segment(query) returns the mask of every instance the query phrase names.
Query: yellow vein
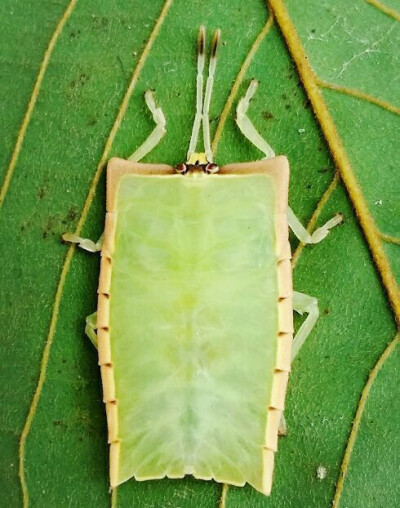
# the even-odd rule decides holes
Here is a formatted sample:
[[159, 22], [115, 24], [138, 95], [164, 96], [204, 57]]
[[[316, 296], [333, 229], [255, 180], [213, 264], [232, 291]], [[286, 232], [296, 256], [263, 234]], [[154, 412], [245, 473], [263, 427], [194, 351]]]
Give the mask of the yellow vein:
[[227, 484], [223, 484], [222, 489], [221, 498], [219, 504], [219, 508], [226, 508], [227, 495], [229, 487], [229, 485]]
[[324, 88], [340, 92], [371, 103], [385, 109], [391, 113], [400, 114], [400, 107], [395, 106], [388, 102], [384, 100], [375, 97], [371, 95], [358, 90], [326, 82], [316, 77], [316, 82], [318, 86]]
[[[314, 228], [317, 221], [325, 205], [336, 188], [340, 178], [338, 172], [336, 172], [333, 179], [319, 201], [311, 218], [306, 229], [310, 234]], [[301, 241], [293, 254], [291, 263], [292, 265], [292, 269], [294, 269], [297, 263], [299, 257], [305, 245]]]
[[317, 84], [315, 75], [309, 63], [299, 37], [286, 9], [283, 0], [270, 0], [270, 5], [278, 22], [293, 59], [297, 66], [299, 74], [312, 105], [331, 152], [353, 204], [374, 260], [380, 274], [382, 282], [385, 288], [397, 322], [400, 323], [400, 296], [398, 287], [382, 245], [377, 227], [369, 210], [361, 189], [359, 185], [348, 157], [336, 128], [335, 124], [325, 103]]
[[397, 244], [395, 245], [400, 245], [400, 238], [385, 234], [386, 233], [379, 232], [381, 239], [388, 243]]
[[372, 370], [361, 394], [353, 424], [341, 467], [339, 479], [337, 484], [332, 507], [339, 508], [343, 487], [354, 446], [361, 421], [368, 397], [370, 393], [373, 384], [378, 374], [381, 370], [386, 361], [399, 343], [400, 339], [400, 334], [395, 336], [395, 337], [387, 347], [380, 357]]
[[263, 40], [268, 33], [273, 23], [273, 17], [271, 14], [266, 23], [254, 41], [239, 71], [220, 117], [212, 144], [212, 151], [215, 156], [225, 123], [232, 108], [233, 103], [236, 97], [250, 64]]
[[387, 15], [398, 21], [400, 21], [400, 15], [397, 11], [386, 6], [381, 2], [377, 0], [365, 0], [366, 2], [367, 3], [375, 7], [382, 12]]
[[[39, 378], [35, 392], [33, 396], [26, 421], [20, 438], [19, 447], [19, 474], [23, 498], [23, 504], [24, 508], [29, 507], [29, 495], [26, 482], [24, 465], [26, 441], [34, 418], [46, 376], [46, 371], [49, 360], [51, 348], [55, 334], [61, 301], [66, 279], [75, 249], [75, 245], [71, 245], [67, 253], [62, 269], [54, 301], [48, 336], [45, 344], [41, 361]], [[174, 0], [166, 0], [152, 31], [136, 67], [133, 72], [130, 82], [120, 107], [115, 121], [106, 142], [104, 150], [91, 184], [75, 233], [79, 235], [85, 223], [95, 192], [97, 185], [109, 155], [114, 140], [127, 109], [129, 101], [142, 69], [169, 9]]]
[[117, 488], [113, 488], [111, 491], [111, 500], [110, 507], [112, 508], [116, 508], [117, 506]]
[[58, 23], [43, 57], [32, 93], [28, 105], [25, 115], [18, 134], [16, 142], [6, 174], [0, 192], [0, 210], [1, 208], [9, 187], [18, 159], [23, 143], [25, 135], [33, 113], [40, 90], [42, 82], [46, 72], [51, 56], [57, 41], [78, 0], [71, 0], [67, 8]]

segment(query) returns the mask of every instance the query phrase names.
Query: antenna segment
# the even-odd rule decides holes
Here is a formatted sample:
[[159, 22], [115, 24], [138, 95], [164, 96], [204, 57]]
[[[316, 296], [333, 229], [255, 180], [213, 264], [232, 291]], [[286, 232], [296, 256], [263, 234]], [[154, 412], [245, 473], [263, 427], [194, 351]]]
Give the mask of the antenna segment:
[[205, 156], [208, 162], [212, 162], [213, 157], [211, 147], [209, 121], [209, 110], [214, 81], [215, 72], [217, 61], [217, 55], [221, 34], [219, 29], [214, 32], [211, 49], [208, 78], [207, 78], [205, 94], [203, 104], [203, 76], [205, 61], [205, 29], [202, 25], [199, 30], [198, 43], [197, 75], [196, 84], [196, 113], [193, 125], [192, 132], [187, 155], [187, 160], [191, 160], [191, 155], [195, 153], [201, 124], [203, 128], [203, 136]]
[[190, 140], [187, 158], [189, 160], [191, 154], [195, 152], [202, 118], [203, 96], [203, 75], [205, 59], [205, 27], [201, 26], [199, 30], [198, 43], [197, 75], [196, 84], [196, 116], [193, 125], [191, 138]]
[[213, 156], [211, 149], [210, 133], [209, 122], [209, 110], [210, 104], [214, 81], [215, 72], [217, 61], [217, 53], [221, 35], [221, 31], [219, 29], [214, 32], [212, 43], [210, 60], [209, 65], [209, 73], [206, 85], [206, 89], [205, 94], [203, 110], [203, 132], [204, 148], [206, 157], [208, 162], [212, 162]]

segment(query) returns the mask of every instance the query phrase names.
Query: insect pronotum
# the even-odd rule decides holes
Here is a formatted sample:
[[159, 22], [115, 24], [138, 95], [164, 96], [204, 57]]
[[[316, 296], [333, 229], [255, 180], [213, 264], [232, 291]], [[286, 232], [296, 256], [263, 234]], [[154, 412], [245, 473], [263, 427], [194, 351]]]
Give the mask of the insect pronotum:
[[[288, 207], [289, 164], [285, 156], [277, 156], [246, 116], [249, 103], [257, 88], [257, 82], [253, 80], [237, 107], [237, 123], [244, 136], [266, 155], [258, 162], [234, 163], [220, 167], [214, 162], [211, 148], [208, 117], [221, 31], [214, 32], [209, 63], [209, 72], [203, 100], [203, 72], [205, 61], [205, 28], [200, 27], [198, 43], [197, 105], [187, 160], [173, 167], [163, 164], [143, 164], [139, 162], [164, 137], [166, 123], [162, 110], [156, 106], [152, 91], [146, 92], [145, 98], [156, 124], [154, 131], [129, 160], [111, 158], [107, 170], [107, 209], [104, 238], [97, 243], [69, 234], [64, 235], [65, 240], [74, 242], [91, 251], [102, 250], [97, 312], [87, 318], [87, 333], [98, 348], [110, 447], [110, 485], [114, 487], [133, 477], [137, 480], [180, 478], [188, 474], [200, 479], [217, 481], [241, 486], [247, 483], [266, 495], [270, 494], [279, 425], [284, 426], [283, 409], [291, 362], [318, 318], [317, 299], [292, 291], [288, 224], [303, 243], [318, 243], [341, 218], [336, 216], [310, 236]], [[293, 309], [309, 314], [293, 341]], [[196, 153], [201, 125], [203, 130], [204, 152]]]

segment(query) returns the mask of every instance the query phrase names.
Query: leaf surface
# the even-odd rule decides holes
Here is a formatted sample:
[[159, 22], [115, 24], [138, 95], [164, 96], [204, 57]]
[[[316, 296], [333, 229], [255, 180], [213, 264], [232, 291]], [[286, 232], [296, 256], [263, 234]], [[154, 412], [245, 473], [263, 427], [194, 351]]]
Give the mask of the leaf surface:
[[[347, 191], [341, 182], [335, 184], [335, 164], [320, 124], [316, 119], [287, 43], [287, 33], [275, 22], [266, 28], [269, 12], [262, 0], [189, 2], [183, 0], [142, 2], [77, 0], [54, 45], [24, 138], [17, 138], [49, 40], [69, 5], [67, 1], [26, 2], [6, 0], [0, 7], [4, 30], [0, 33], [1, 93], [0, 127], [5, 134], [0, 157], [0, 177], [5, 178], [19, 139], [22, 143], [0, 212], [3, 305], [0, 309], [2, 328], [0, 487], [7, 495], [7, 506], [20, 506], [23, 499], [18, 469], [22, 469], [31, 506], [109, 506], [106, 428], [96, 352], [83, 333], [85, 316], [94, 311], [99, 263], [97, 257], [71, 250], [60, 242], [60, 234], [83, 224], [83, 234], [96, 240], [103, 228], [105, 182], [100, 161], [113, 155], [128, 157], [154, 127], [143, 100], [143, 91], [152, 87], [167, 119], [168, 134], [146, 161], [175, 164], [185, 159], [194, 114], [196, 69], [194, 44], [199, 24], [222, 29], [223, 38], [211, 110], [211, 133], [218, 132], [216, 158], [219, 163], [259, 159], [260, 154], [244, 140], [234, 123], [234, 107], [253, 76], [261, 82], [248, 114], [278, 154], [287, 154], [291, 164], [291, 206], [306, 225], [327, 189], [332, 190], [317, 219], [318, 226], [340, 210], [346, 222], [334, 230], [323, 243], [297, 251], [294, 275], [295, 289], [319, 298], [321, 318], [293, 365], [287, 403], [288, 436], [280, 440], [272, 497], [266, 499], [248, 487], [228, 489], [227, 507], [330, 507], [359, 402], [371, 370], [395, 335], [394, 314]], [[398, 107], [400, 101], [396, 76], [400, 22], [364, 1], [297, 2], [289, 0], [284, 4], [320, 83], [361, 91]], [[397, 161], [399, 145], [393, 142], [399, 129], [398, 114], [350, 94], [324, 87], [321, 93], [352, 167], [368, 209], [381, 233], [400, 238]], [[398, 426], [398, 350], [395, 346], [372, 384], [356, 436], [340, 499], [344, 507], [395, 506], [399, 496], [399, 440], [394, 435]], [[138, 483], [131, 481], [119, 488], [114, 504], [120, 507], [214, 507], [221, 495], [220, 485], [188, 479]], [[398, 245], [380, 239], [393, 273], [400, 277]], [[136, 67], [141, 68], [120, 123], [111, 131]], [[223, 111], [248, 54], [249, 68], [245, 69], [226, 121]], [[160, 29], [150, 49], [148, 41], [158, 19]], [[318, 466], [326, 468], [326, 477], [320, 481], [316, 474]], [[283, 5], [281, 1], [273, 1], [273, 10]], [[396, 9], [395, 0], [385, 4]], [[34, 392], [41, 394], [35, 405]]]

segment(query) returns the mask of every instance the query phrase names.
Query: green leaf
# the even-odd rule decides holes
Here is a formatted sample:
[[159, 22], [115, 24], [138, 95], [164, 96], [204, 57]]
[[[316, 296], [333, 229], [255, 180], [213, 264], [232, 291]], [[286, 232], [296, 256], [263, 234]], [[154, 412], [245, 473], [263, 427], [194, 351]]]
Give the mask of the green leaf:
[[[0, 283], [4, 297], [0, 312], [2, 328], [0, 487], [11, 507], [22, 505], [21, 474], [31, 506], [109, 506], [106, 428], [96, 351], [83, 335], [85, 317], [95, 309], [99, 262], [97, 257], [67, 247], [60, 242], [61, 233], [83, 227], [83, 234], [96, 240], [102, 231], [104, 216], [104, 161], [112, 155], [128, 157], [154, 127], [143, 100], [143, 91], [153, 87], [166, 115], [168, 134], [146, 161], [172, 163], [184, 161], [194, 113], [195, 93], [195, 41], [199, 24], [222, 29], [223, 40], [211, 109], [211, 133], [223, 127], [216, 154], [218, 163], [259, 159], [260, 154], [244, 140], [234, 123], [234, 107], [253, 76], [262, 82], [248, 112], [255, 124], [278, 153], [288, 155], [291, 165], [290, 205], [306, 224], [316, 209], [318, 225], [340, 210], [346, 223], [332, 231], [324, 243], [298, 250], [294, 275], [295, 288], [318, 298], [322, 317], [294, 363], [287, 400], [288, 436], [280, 439], [272, 496], [267, 499], [248, 487], [228, 489], [227, 507], [329, 507], [335, 494], [343, 507], [395, 506], [399, 497], [399, 440], [393, 436], [398, 426], [398, 341], [391, 343], [388, 356], [380, 357], [395, 335], [395, 313], [399, 307], [393, 273], [400, 277], [398, 245], [383, 240], [400, 238], [396, 136], [399, 99], [396, 77], [399, 36], [399, 20], [381, 11], [374, 1], [303, 2], [274, 0], [271, 4], [279, 22], [265, 28], [269, 14], [262, 0], [190, 2], [179, 0], [143, 2], [80, 0], [32, 3], [4, 0], [1, 4], [0, 58], [2, 69], [0, 130], [4, 133], [0, 161], [0, 177], [4, 180], [0, 218], [2, 267]], [[119, 488], [113, 503], [119, 507], [216, 507], [222, 486], [189, 478], [139, 483], [130, 481]], [[322, 105], [309, 95], [313, 85], [322, 87], [322, 103], [330, 116], [350, 166], [344, 166], [327, 131], [326, 116], [313, 114]], [[304, 49], [317, 78], [311, 84], [296, 56]], [[293, 47], [293, 33], [279, 15], [286, 11], [300, 38]], [[370, 372], [377, 363], [364, 406], [358, 406]], [[341, 487], [337, 485], [346, 448], [349, 461]], [[385, 107], [354, 95], [354, 90], [385, 101]], [[225, 124], [223, 111], [232, 90], [237, 90]], [[43, 69], [37, 93], [32, 94], [38, 70]], [[317, 467], [326, 467], [326, 478], [317, 479]], [[336, 165], [346, 184], [334, 181]], [[159, 32], [148, 42], [158, 19]], [[44, 61], [46, 49], [53, 36], [54, 43]], [[356, 196], [354, 178], [362, 191]], [[396, 2], [392, 0], [385, 3], [394, 10]], [[123, 117], [113, 129], [119, 111]], [[28, 111], [28, 123], [20, 131]], [[347, 446], [351, 435], [355, 446]]]

